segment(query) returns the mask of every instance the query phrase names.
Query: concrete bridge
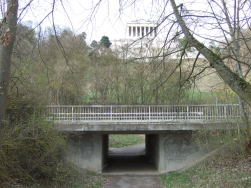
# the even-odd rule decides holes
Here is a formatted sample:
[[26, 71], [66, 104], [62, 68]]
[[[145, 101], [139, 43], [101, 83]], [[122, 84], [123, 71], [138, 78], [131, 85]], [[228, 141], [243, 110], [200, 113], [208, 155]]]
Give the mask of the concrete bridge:
[[68, 142], [68, 151], [66, 155], [66, 159], [78, 166], [84, 169], [98, 172], [102, 172], [104, 168], [109, 162], [109, 134], [145, 134], [145, 150], [146, 158], [156, 167], [156, 172], [160, 173], [177, 170], [182, 168], [208, 152], [208, 150], [191, 141], [193, 131], [200, 130], [233, 129], [237, 129], [237, 124], [241, 122], [240, 108], [238, 104], [220, 104], [216, 105], [124, 105], [101, 105], [79, 106], [52, 106], [48, 107], [48, 111], [46, 119], [55, 123], [57, 129], [68, 133], [70, 138]]

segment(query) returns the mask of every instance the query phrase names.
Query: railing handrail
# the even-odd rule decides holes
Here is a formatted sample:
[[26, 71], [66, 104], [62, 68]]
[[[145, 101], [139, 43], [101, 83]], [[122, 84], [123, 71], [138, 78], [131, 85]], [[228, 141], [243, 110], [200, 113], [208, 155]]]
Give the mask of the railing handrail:
[[240, 118], [240, 111], [239, 104], [205, 104], [201, 105], [62, 105], [64, 106], [56, 105], [48, 106], [48, 112], [46, 118], [51, 121], [60, 122], [97, 122], [118, 123], [133, 122], [137, 123], [142, 122], [155, 122], [186, 121], [192, 121], [190, 120], [200, 121], [229, 119], [233, 119]]
[[204, 104], [200, 105], [50, 105], [45, 107], [150, 107], [148, 106], [153, 107], [180, 107], [189, 106], [193, 107], [193, 106], [197, 107], [212, 106], [239, 106], [239, 104]]

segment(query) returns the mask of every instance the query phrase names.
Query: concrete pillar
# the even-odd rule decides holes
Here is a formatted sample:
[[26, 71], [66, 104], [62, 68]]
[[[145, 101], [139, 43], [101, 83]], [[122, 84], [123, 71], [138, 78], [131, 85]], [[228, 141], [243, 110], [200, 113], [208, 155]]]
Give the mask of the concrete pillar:
[[105, 165], [106, 164], [107, 164], [109, 152], [109, 135], [107, 134], [103, 134], [102, 137], [102, 169]]
[[107, 159], [108, 153], [108, 135], [104, 135], [97, 133], [84, 133], [76, 135], [76, 134], [70, 136], [70, 138], [68, 141], [68, 145], [67, 149], [66, 156], [65, 155], [66, 160], [81, 168], [91, 171], [98, 172], [102, 172], [102, 169]]
[[192, 142], [191, 140], [191, 136], [192, 136], [189, 131], [169, 131], [164, 134], [160, 134], [159, 137], [159, 158], [158, 171], [160, 172], [175, 171], [181, 169], [197, 159], [201, 157], [207, 153], [208, 152], [206, 149], [202, 149], [198, 144]]

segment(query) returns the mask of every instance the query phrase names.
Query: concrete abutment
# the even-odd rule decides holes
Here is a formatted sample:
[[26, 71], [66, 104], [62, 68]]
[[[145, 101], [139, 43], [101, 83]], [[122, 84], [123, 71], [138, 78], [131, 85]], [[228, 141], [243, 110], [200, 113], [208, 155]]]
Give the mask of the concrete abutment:
[[164, 134], [160, 134], [159, 137], [159, 157], [158, 170], [159, 172], [174, 171], [181, 169], [204, 155], [209, 152], [205, 149], [203, 149], [196, 143], [192, 142], [192, 132], [190, 131], [169, 131]]
[[155, 134], [146, 134], [146, 154], [150, 159], [153, 163], [158, 171], [158, 172], [162, 173], [163, 172], [176, 171], [183, 168], [197, 159], [209, 152], [200, 146], [196, 143], [192, 142], [192, 131], [166, 131], [165, 133]]
[[109, 139], [108, 134], [94, 133], [79, 133], [77, 134], [72, 134], [69, 136], [67, 150], [65, 157], [66, 160], [83, 169], [100, 173], [102, 172], [102, 168], [104, 165], [107, 159], [108, 153], [108, 146], [109, 148], [108, 139]]

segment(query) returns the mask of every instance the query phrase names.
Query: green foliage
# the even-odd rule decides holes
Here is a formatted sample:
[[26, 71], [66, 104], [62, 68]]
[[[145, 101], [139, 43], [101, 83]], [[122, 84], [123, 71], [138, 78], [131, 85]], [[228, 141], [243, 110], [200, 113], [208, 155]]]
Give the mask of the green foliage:
[[144, 135], [136, 134], [110, 134], [109, 137], [109, 145], [110, 147], [119, 148], [126, 146], [134, 145], [138, 144], [143, 143], [145, 142], [145, 138]]
[[194, 91], [192, 92], [188, 92], [189, 98], [189, 99], [187, 102], [187, 103], [192, 104], [217, 104], [215, 103], [222, 104], [238, 104], [238, 99], [237, 95], [232, 92], [229, 92], [225, 90], [218, 90], [215, 92], [198, 92]]

